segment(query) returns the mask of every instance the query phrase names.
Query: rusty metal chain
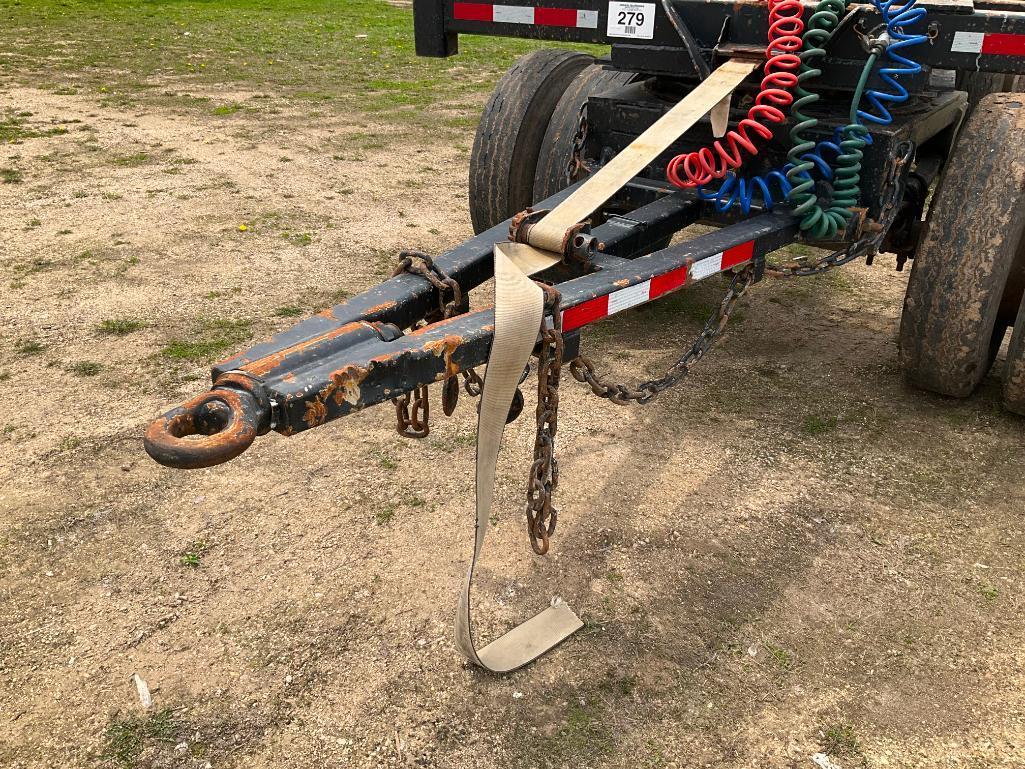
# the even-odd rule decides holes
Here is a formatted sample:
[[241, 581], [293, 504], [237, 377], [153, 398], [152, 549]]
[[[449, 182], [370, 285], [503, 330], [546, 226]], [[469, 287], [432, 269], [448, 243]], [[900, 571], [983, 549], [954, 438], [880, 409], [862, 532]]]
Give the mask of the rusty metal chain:
[[[428, 280], [437, 291], [439, 306], [428, 318], [433, 318], [437, 320], [446, 319], [458, 314], [463, 303], [463, 292], [459, 284], [438, 267], [430, 256], [422, 252], [411, 250], [403, 250], [399, 256], [399, 261], [393, 273], [393, 277], [406, 273], [420, 276]], [[451, 299], [446, 301], [446, 293], [451, 293]]]
[[712, 348], [724, 331], [735, 306], [755, 281], [755, 269], [750, 266], [733, 276], [728, 289], [718, 308], [709, 318], [697, 339], [684, 355], [672, 365], [662, 377], [646, 381], [634, 386], [609, 382], [598, 374], [592, 361], [583, 355], [570, 362], [570, 370], [575, 380], [589, 385], [595, 395], [622, 406], [634, 403], [646, 405], [662, 392], [674, 386], [687, 376], [692, 365], [697, 362]]
[[526, 512], [527, 530], [531, 545], [536, 554], [545, 555], [549, 548], [549, 540], [556, 530], [558, 512], [553, 503], [553, 496], [558, 486], [559, 476], [558, 462], [555, 453], [555, 438], [558, 427], [559, 389], [564, 350], [561, 317], [561, 296], [556, 288], [539, 283], [545, 293], [546, 317], [549, 312], [553, 322], [550, 329], [546, 318], [542, 320], [538, 365], [538, 398], [536, 410], [536, 432], [533, 461], [528, 479]]
[[913, 142], [905, 142], [898, 147], [902, 154], [893, 165], [888, 175], [880, 218], [873, 228], [872, 232], [847, 246], [809, 264], [805, 264], [798, 261], [782, 265], [767, 265], [765, 274], [780, 278], [807, 277], [822, 274], [866, 255], [870, 257], [876, 253], [885, 238], [899, 211], [904, 192], [904, 186], [902, 170], [909, 165], [914, 156], [915, 148]]
[[410, 393], [405, 393], [401, 396], [392, 400], [396, 408], [397, 424], [397, 431], [401, 436], [413, 439], [424, 439], [430, 432], [429, 422], [430, 410], [428, 385], [423, 385]]
[[577, 129], [574, 136], [570, 158], [566, 171], [566, 184], [572, 184], [580, 178], [582, 171], [589, 173], [591, 172], [584, 163], [582, 156], [588, 132], [588, 124], [586, 112], [587, 104], [586, 99], [580, 108]]
[[[430, 256], [422, 252], [404, 249], [399, 256], [399, 261], [393, 273], [393, 277], [403, 274], [411, 274], [426, 278], [436, 290], [439, 306], [426, 316], [426, 322], [434, 322], [452, 317], [461, 311], [463, 304], [463, 292], [459, 284], [436, 265]], [[396, 429], [401, 436], [413, 439], [424, 439], [430, 432], [429, 420], [430, 412], [428, 385], [422, 385], [411, 392], [391, 400], [396, 408]], [[458, 381], [454, 376], [445, 382], [442, 402], [444, 411], [448, 416], [454, 411], [458, 395], [458, 383], [454, 389], [448, 383]]]

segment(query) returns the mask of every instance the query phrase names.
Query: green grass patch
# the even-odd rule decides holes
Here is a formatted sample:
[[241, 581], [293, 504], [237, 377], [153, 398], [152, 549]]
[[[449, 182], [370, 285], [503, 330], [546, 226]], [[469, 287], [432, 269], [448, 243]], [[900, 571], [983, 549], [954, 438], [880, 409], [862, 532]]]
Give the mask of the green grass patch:
[[273, 313], [276, 317], [289, 318], [300, 317], [303, 313], [303, 309], [297, 306], [289, 305], [276, 308]]
[[138, 319], [125, 317], [127, 318], [113, 318], [103, 320], [97, 327], [97, 331], [104, 334], [115, 336], [125, 336], [147, 327], [147, 322]]
[[986, 601], [995, 601], [999, 595], [998, 589], [992, 584], [988, 582], [982, 582], [977, 586], [980, 594]]
[[161, 357], [186, 361], [199, 361], [208, 360], [221, 355], [226, 351], [250, 338], [252, 331], [252, 321], [245, 319], [211, 319], [200, 322], [190, 337], [171, 339], [160, 351]]
[[24, 179], [23, 172], [17, 169], [8, 167], [0, 168], [0, 183], [11, 184], [21, 183]]
[[26, 339], [17, 341], [14, 346], [15, 352], [22, 355], [35, 355], [40, 353], [47, 348], [45, 345], [37, 340]]
[[30, 125], [26, 119], [33, 114], [27, 111], [17, 112], [8, 111], [0, 121], [0, 144], [21, 142], [28, 139], [68, 134], [68, 128], [61, 126], [42, 127]]
[[807, 415], [802, 422], [802, 428], [803, 432], [809, 435], [820, 435], [834, 431], [838, 425], [838, 417], [834, 416], [811, 415]]
[[184, 567], [189, 568], [199, 568], [201, 564], [201, 559], [208, 549], [208, 544], [202, 541], [197, 541], [190, 544], [179, 556], [179, 564]]
[[853, 726], [847, 722], [830, 726], [822, 733], [821, 747], [823, 752], [833, 757], [855, 757], [861, 755], [861, 748]]
[[140, 166], [148, 162], [150, 158], [148, 154], [143, 152], [139, 152], [128, 155], [120, 155], [115, 157], [112, 161], [114, 165], [122, 167], [135, 167]]
[[130, 716], [114, 721], [108, 726], [105, 736], [105, 746], [101, 757], [124, 769], [132, 769], [138, 765], [138, 761], [147, 745], [153, 743], [174, 744], [178, 727], [172, 709], [164, 709], [151, 714]]
[[794, 661], [792, 653], [785, 648], [766, 643], [765, 647], [774, 665], [779, 671], [784, 672], [789, 671], [794, 666]]
[[293, 244], [305, 247], [312, 243], [312, 236], [308, 233], [296, 233], [282, 232], [282, 238]]
[[[281, 98], [290, 109], [313, 107], [351, 114], [353, 110], [377, 113], [379, 120], [449, 132], [465, 130], [446, 126], [445, 121], [476, 113], [483, 96], [518, 56], [540, 47], [561, 47], [606, 54], [606, 47], [463, 35], [458, 56], [442, 60], [415, 57], [412, 11], [377, 0], [291, 0], [286, 4], [255, 0], [178, 0], [164, 4], [147, 0], [38, 0], [6, 5], [0, 27], [0, 46], [19, 66], [4, 71], [11, 83], [37, 87], [40, 82], [51, 84], [54, 93], [102, 93], [104, 104], [123, 109], [142, 107], [144, 102], [228, 116], [244, 109], [272, 113]], [[189, 91], [252, 89], [272, 97], [246, 107], [232, 102], [212, 107]], [[62, 40], [60, 60], [53, 59], [51, 40]], [[155, 79], [172, 84], [153, 89]]]
[[68, 370], [77, 376], [86, 377], [90, 377], [98, 375], [102, 371], [103, 365], [94, 361], [79, 361], [70, 365]]
[[242, 105], [235, 103], [215, 107], [212, 111], [212, 114], [219, 116], [225, 116], [234, 114], [243, 109]]

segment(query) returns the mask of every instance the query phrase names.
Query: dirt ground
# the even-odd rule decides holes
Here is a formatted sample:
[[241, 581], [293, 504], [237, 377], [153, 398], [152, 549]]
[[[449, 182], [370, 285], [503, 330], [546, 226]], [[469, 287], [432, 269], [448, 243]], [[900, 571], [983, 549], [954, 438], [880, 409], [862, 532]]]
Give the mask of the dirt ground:
[[[0, 110], [21, 117], [24, 141], [0, 146], [0, 258], [4, 270], [0, 318], [0, 766], [7, 767], [636, 767], [1022, 767], [1025, 763], [1023, 422], [1001, 411], [995, 375], [967, 402], [949, 402], [905, 389], [897, 371], [895, 338], [905, 280], [889, 257], [811, 282], [758, 285], [724, 345], [684, 385], [645, 408], [621, 409], [565, 382], [559, 436], [562, 475], [560, 528], [548, 559], [531, 555], [521, 524], [522, 496], [532, 436], [529, 418], [511, 426], [500, 466], [498, 510], [477, 594], [486, 635], [533, 614], [557, 592], [585, 619], [587, 628], [525, 671], [494, 678], [469, 668], [452, 646], [451, 627], [457, 589], [470, 553], [474, 425], [466, 403], [419, 444], [397, 438], [389, 409], [372, 410], [290, 439], [271, 434], [229, 465], [195, 473], [162, 469], [144, 455], [140, 437], [149, 418], [203, 389], [208, 362], [382, 279], [401, 246], [439, 251], [469, 235], [465, 190], [467, 147], [412, 134], [396, 144], [394, 127], [376, 128], [358, 114], [298, 115], [285, 110], [200, 116], [157, 104], [126, 112], [84, 95], [17, 87], [0, 95]], [[587, 350], [623, 378], [657, 372], [696, 331], [722, 287], [708, 286], [659, 306], [632, 311], [584, 336]], [[154, 705], [142, 708], [134, 674], [148, 682]], [[254, 97], [220, 92], [218, 101]]]

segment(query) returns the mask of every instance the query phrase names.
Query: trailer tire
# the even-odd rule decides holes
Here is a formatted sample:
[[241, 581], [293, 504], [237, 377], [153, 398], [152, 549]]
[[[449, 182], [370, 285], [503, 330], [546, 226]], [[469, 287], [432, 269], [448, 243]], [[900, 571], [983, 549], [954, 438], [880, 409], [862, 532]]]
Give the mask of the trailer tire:
[[548, 126], [539, 154], [533, 189], [533, 201], [541, 201], [566, 188], [571, 183], [567, 171], [573, 155], [574, 144], [579, 123], [581, 109], [589, 97], [606, 92], [617, 86], [628, 84], [635, 78], [635, 74], [604, 69], [601, 64], [593, 64], [579, 73], [559, 100]]
[[560, 98], [578, 74], [594, 61], [592, 56], [577, 52], [555, 49], [542, 49], [520, 58], [499, 81], [485, 108], [474, 141], [469, 170], [469, 206], [474, 231], [478, 234], [497, 225], [530, 206], [533, 201], [533, 188], [538, 158], [548, 125]]
[[967, 92], [969, 109], [969, 115], [985, 97], [994, 93], [1019, 93], [1025, 91], [1025, 76], [999, 73], [977, 72], [962, 72], [959, 76], [958, 88]]
[[1020, 306], [1008, 349], [1003, 388], [1003, 397], [1005, 406], [1014, 413], [1025, 416], [1025, 299]]
[[1008, 325], [1000, 311], [1011, 272], [1025, 237], [1025, 167], [1025, 100], [1013, 94], [992, 94], [984, 97], [965, 125], [947, 163], [929, 211], [928, 222], [910, 275], [900, 330], [900, 364], [906, 380], [914, 386], [950, 397], [968, 397], [987, 374]]

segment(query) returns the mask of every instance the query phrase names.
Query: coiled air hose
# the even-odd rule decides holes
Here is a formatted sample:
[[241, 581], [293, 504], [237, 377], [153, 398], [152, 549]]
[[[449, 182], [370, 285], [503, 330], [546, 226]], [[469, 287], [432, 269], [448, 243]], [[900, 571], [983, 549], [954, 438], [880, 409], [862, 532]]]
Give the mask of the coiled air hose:
[[711, 147], [704, 147], [697, 151], [675, 157], [667, 166], [667, 178], [674, 185], [681, 188], [691, 188], [706, 184], [715, 179], [721, 179], [744, 163], [744, 154], [755, 155], [759, 150], [752, 134], [766, 140], [771, 139], [774, 133], [767, 123], [783, 123], [787, 118], [783, 109], [791, 105], [794, 97], [791, 91], [797, 84], [797, 71], [800, 66], [801, 35], [805, 29], [802, 17], [803, 7], [800, 0], [769, 0], [769, 24], [764, 77], [754, 104], [739, 125]]
[[[816, 192], [816, 183], [810, 172], [817, 166], [806, 154], [815, 149], [815, 142], [806, 136], [806, 132], [815, 129], [820, 121], [803, 111], [817, 103], [821, 97], [807, 88], [808, 83], [822, 75], [822, 71], [815, 66], [815, 62], [824, 58], [826, 54], [825, 46], [846, 11], [846, 0], [823, 0], [815, 8], [803, 36], [802, 64], [791, 112], [794, 121], [789, 134], [791, 145], [788, 155], [789, 164], [786, 175], [791, 187], [788, 199], [793, 206], [795, 215], [801, 217], [800, 228], [814, 238], [821, 239], [832, 237], [849, 222], [852, 212], [837, 204], [834, 185], [834, 195], [828, 210], [821, 207]], [[836, 160], [844, 156], [845, 151], [854, 152], [849, 144], [845, 149], [841, 138]], [[834, 174], [830, 173], [826, 177], [833, 180]]]

